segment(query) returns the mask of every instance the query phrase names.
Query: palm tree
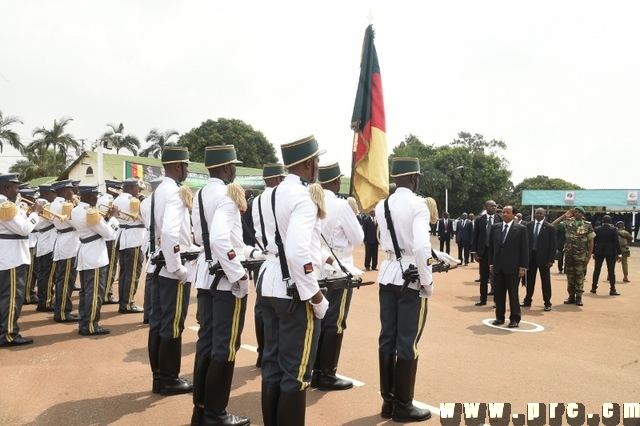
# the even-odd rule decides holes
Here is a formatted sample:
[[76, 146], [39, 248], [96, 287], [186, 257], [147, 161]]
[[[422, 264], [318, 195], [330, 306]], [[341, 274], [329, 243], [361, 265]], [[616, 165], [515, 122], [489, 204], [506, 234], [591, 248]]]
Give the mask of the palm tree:
[[3, 150], [3, 146], [5, 142], [17, 150], [22, 154], [24, 153], [24, 147], [20, 140], [20, 136], [13, 131], [9, 129], [10, 126], [17, 123], [24, 124], [18, 117], [10, 116], [4, 117], [1, 110], [0, 112], [0, 154]]
[[25, 153], [27, 159], [21, 159], [9, 168], [9, 173], [19, 173], [19, 180], [26, 182], [42, 177], [49, 176], [52, 169], [55, 169], [54, 176], [58, 176], [66, 169], [66, 164], [60, 153], [54, 154], [53, 150], [45, 148], [41, 146], [35, 150], [27, 150]]
[[[58, 150], [63, 161], [63, 165], [67, 163], [69, 149], [75, 149], [78, 154], [82, 146], [75, 140], [73, 135], [65, 133], [65, 128], [73, 119], [69, 117], [64, 117], [59, 120], [54, 120], [53, 126], [50, 130], [43, 127], [34, 129], [33, 136], [40, 136], [40, 138], [32, 142], [25, 150], [33, 152], [43, 149], [47, 149], [52, 146], [55, 159], [57, 160], [56, 150]], [[53, 174], [57, 176], [56, 171], [59, 163], [55, 160], [52, 168]]]
[[111, 128], [106, 131], [102, 137], [103, 140], [110, 141], [118, 154], [121, 149], [126, 149], [132, 152], [134, 156], [137, 156], [138, 150], [140, 147], [140, 143], [137, 137], [130, 134], [124, 136], [124, 127], [121, 122], [119, 125], [111, 124], [106, 125]]
[[151, 144], [141, 152], [139, 156], [158, 158], [160, 158], [162, 152], [165, 146], [173, 144], [170, 140], [173, 136], [177, 136], [179, 134], [178, 131], [171, 129], [165, 131], [161, 133], [158, 129], [152, 129], [147, 136], [145, 141]]

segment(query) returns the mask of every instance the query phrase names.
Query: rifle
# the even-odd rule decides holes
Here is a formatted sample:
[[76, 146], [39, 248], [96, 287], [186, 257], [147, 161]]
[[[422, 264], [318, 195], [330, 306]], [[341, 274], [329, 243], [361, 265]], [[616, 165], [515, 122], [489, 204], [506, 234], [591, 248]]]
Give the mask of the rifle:
[[[214, 264], [209, 266], [209, 274], [214, 276], [214, 280], [212, 284], [211, 289], [216, 290], [221, 279], [227, 276], [219, 261]], [[264, 261], [265, 260], [257, 260], [245, 260], [241, 261], [242, 266], [249, 271], [253, 272], [257, 272], [260, 268]]]
[[[325, 294], [333, 290], [348, 289], [355, 288], [359, 289], [361, 287], [375, 284], [375, 281], [369, 281], [363, 282], [361, 277], [355, 278], [349, 274], [345, 276], [334, 278], [326, 278], [317, 280], [320, 290]], [[292, 297], [287, 312], [292, 314], [301, 300], [295, 284], [287, 287], [287, 296]]]
[[[157, 277], [161, 269], [166, 266], [166, 261], [163, 252], [159, 252], [157, 255], [150, 258], [150, 263], [156, 266], [154, 273], [154, 277]], [[180, 252], [180, 258], [183, 263], [187, 261], [193, 261], [197, 259], [200, 252], [190, 251], [192, 252]]]

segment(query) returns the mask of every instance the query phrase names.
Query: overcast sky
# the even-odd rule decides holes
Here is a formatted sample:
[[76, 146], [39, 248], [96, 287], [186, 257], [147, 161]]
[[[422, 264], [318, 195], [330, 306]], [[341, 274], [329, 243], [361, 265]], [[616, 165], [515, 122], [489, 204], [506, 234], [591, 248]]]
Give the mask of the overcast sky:
[[[28, 144], [34, 127], [51, 127], [54, 120], [68, 115], [74, 119], [67, 129], [77, 138], [93, 141], [107, 129], [106, 123], [124, 123], [125, 131], [143, 140], [151, 128], [188, 131], [207, 119], [238, 118], [264, 133], [275, 147], [311, 132], [328, 152], [322, 161], [339, 160], [344, 174], [349, 174], [352, 133], [349, 127], [356, 89], [362, 41], [371, 10], [385, 98], [389, 151], [411, 133], [430, 144], [443, 145], [452, 141], [461, 130], [505, 141], [514, 184], [540, 174], [567, 180], [588, 188], [639, 188], [640, 75], [640, 2], [636, 1], [396, 1], [361, 0], [312, 2], [252, 1], [0, 1], [0, 108], [4, 115], [19, 116], [25, 124], [13, 127]], [[0, 164], [2, 173], [16, 161], [15, 153], [5, 147]]]

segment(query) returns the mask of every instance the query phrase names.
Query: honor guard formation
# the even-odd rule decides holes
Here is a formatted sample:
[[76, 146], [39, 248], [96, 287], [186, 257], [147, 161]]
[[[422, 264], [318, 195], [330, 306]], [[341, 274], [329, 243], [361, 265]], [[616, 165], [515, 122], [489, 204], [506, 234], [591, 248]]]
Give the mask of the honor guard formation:
[[[183, 184], [189, 173], [189, 153], [185, 147], [169, 146], [161, 154], [165, 177], [151, 181], [152, 194], [144, 198], [138, 178], [105, 182], [106, 193], [100, 194], [97, 185], [79, 185], [78, 181], [64, 180], [32, 189], [18, 182], [17, 175], [0, 175], [0, 241], [5, 255], [0, 258], [0, 298], [1, 315], [0, 346], [32, 344], [33, 340], [21, 335], [18, 321], [23, 304], [36, 304], [38, 311], [51, 312], [56, 323], [78, 323], [78, 333], [83, 336], [110, 334], [99, 322], [102, 304], [118, 304], [119, 314], [142, 313], [144, 324], [149, 324], [148, 347], [151, 392], [163, 395], [193, 393], [192, 425], [250, 425], [248, 417], [226, 412], [247, 309], [247, 294], [256, 291], [254, 314], [258, 351], [256, 365], [262, 369], [262, 412], [264, 425], [304, 425], [308, 386], [324, 391], [348, 390], [354, 383], [336, 376], [354, 288], [375, 283], [362, 281], [363, 271], [354, 266], [353, 249], [367, 240], [366, 227], [354, 199], [348, 200], [339, 193], [342, 175], [338, 163], [320, 165], [321, 148], [313, 135], [280, 146], [284, 164], [265, 164], [262, 172], [266, 190], [256, 197], [246, 197], [245, 190], [235, 182], [237, 155], [233, 145], [206, 147], [204, 160], [211, 179], [195, 195]], [[386, 256], [378, 276], [382, 324], [379, 345], [381, 416], [401, 422], [426, 420], [431, 413], [412, 404], [418, 360], [417, 346], [426, 322], [427, 300], [433, 291], [429, 226], [438, 217], [434, 201], [416, 196], [420, 172], [417, 158], [397, 158], [392, 163], [392, 174], [397, 191], [371, 211], [376, 253], [378, 237]], [[196, 290], [199, 327], [192, 383], [181, 377], [182, 335], [192, 287]], [[146, 273], [143, 308], [136, 305], [135, 297], [144, 265]], [[78, 275], [80, 280], [78, 309], [75, 315], [71, 297]], [[376, 270], [377, 253], [368, 259]]]

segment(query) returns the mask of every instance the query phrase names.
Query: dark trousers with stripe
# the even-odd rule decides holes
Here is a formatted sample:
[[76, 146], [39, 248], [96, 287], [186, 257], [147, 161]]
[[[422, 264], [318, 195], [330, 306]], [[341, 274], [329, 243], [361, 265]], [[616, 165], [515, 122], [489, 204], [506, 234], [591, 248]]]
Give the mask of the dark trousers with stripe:
[[103, 303], [105, 292], [106, 275], [108, 266], [102, 266], [104, 267], [88, 270], [79, 271], [81, 286], [79, 294], [79, 331], [86, 333], [94, 333], [99, 324], [101, 307]]
[[176, 279], [159, 276], [154, 278], [151, 290], [151, 301], [152, 309], [149, 320], [150, 329], [149, 333], [153, 335], [159, 335], [161, 339], [174, 339], [180, 337], [183, 331], [189, 302], [191, 283], [185, 283], [183, 284]]
[[27, 267], [26, 279], [25, 290], [25, 298], [24, 302], [27, 304], [35, 303], [38, 299], [36, 291], [37, 273], [37, 261], [35, 255], [35, 247], [29, 248], [30, 254], [30, 263]]
[[38, 307], [53, 307], [54, 295], [55, 271], [56, 271], [55, 264], [53, 261], [53, 252], [52, 252], [36, 258], [37, 268], [37, 279], [38, 285], [37, 289], [38, 295]]
[[425, 326], [427, 314], [427, 299], [419, 296], [418, 290], [408, 288], [403, 292], [399, 285], [384, 285], [380, 284], [379, 290], [381, 331], [379, 338], [379, 351], [390, 354], [397, 354], [398, 360], [413, 360], [418, 358], [417, 345]]
[[0, 271], [0, 343], [12, 342], [19, 333], [18, 319], [22, 309], [25, 291], [25, 276], [28, 265], [22, 265], [17, 267]]
[[152, 273], [148, 273], [145, 275], [144, 298], [144, 308], [143, 319], [148, 321], [150, 317], [152, 308], [152, 302], [151, 304], [152, 297], [151, 297], [153, 285], [154, 278]]
[[123, 310], [131, 310], [134, 304], [134, 297], [137, 291], [140, 276], [144, 260], [144, 256], [141, 247], [129, 248], [119, 251], [119, 265], [120, 263], [118, 292], [119, 302], [119, 308]]
[[68, 319], [73, 307], [71, 297], [77, 276], [76, 263], [76, 257], [56, 261], [55, 286], [55, 303], [54, 320], [64, 320]]
[[213, 361], [235, 361], [236, 353], [241, 343], [241, 334], [243, 330], [247, 304], [247, 296], [240, 299], [236, 297], [229, 291], [198, 289], [197, 299], [200, 316], [200, 326], [196, 348], [197, 354], [208, 357]]
[[327, 293], [326, 297], [329, 302], [329, 307], [321, 323], [321, 333], [331, 333], [342, 334], [347, 325], [346, 324], [353, 292], [353, 289], [341, 289], [339, 290], [334, 290]]
[[109, 262], [107, 272], [105, 288], [105, 294], [108, 296], [112, 296], [113, 292], [112, 288], [115, 280], [118, 261], [118, 241], [106, 241], [106, 245], [107, 249]]
[[291, 300], [271, 297], [262, 297], [261, 292], [261, 279], [258, 280], [257, 296], [264, 321], [265, 346], [263, 350], [262, 369], [262, 382], [268, 386], [279, 386], [281, 392], [298, 392], [307, 388], [310, 382], [312, 367], [314, 363], [317, 349], [320, 330], [320, 320], [315, 317], [310, 302], [299, 302], [293, 314], [288, 312]]

